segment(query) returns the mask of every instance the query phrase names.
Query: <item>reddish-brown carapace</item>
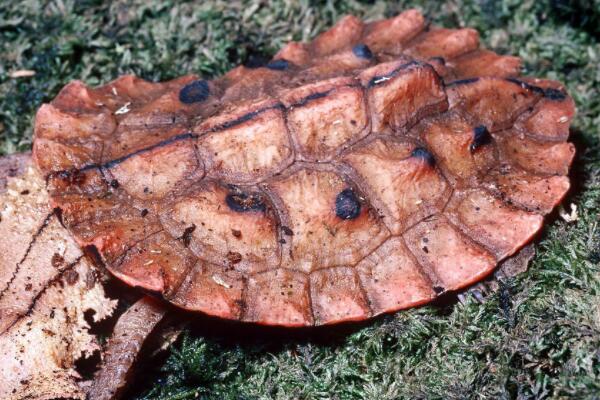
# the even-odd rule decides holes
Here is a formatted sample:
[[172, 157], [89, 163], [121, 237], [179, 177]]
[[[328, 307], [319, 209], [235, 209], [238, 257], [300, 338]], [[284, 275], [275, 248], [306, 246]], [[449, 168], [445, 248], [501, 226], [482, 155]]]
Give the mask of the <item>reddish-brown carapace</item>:
[[112, 274], [132, 286], [143, 288], [182, 308], [225, 318], [270, 325], [309, 326], [364, 319], [383, 313], [427, 303], [443, 293], [470, 285], [488, 275], [500, 261], [514, 254], [542, 228], [543, 216], [551, 211], [569, 190], [568, 170], [574, 155], [574, 146], [567, 141], [575, 104], [558, 82], [520, 76], [520, 59], [481, 49], [474, 29], [444, 29], [428, 26], [420, 12], [410, 10], [390, 19], [367, 23], [349, 15], [310, 43], [289, 43], [266, 65], [252, 68], [241, 66], [210, 82], [191, 74], [165, 83], [153, 83], [128, 75], [93, 90], [80, 82], [69, 83], [51, 103], [43, 105], [36, 115], [34, 161], [46, 179], [54, 207], [60, 208], [62, 220], [80, 245], [94, 251]]

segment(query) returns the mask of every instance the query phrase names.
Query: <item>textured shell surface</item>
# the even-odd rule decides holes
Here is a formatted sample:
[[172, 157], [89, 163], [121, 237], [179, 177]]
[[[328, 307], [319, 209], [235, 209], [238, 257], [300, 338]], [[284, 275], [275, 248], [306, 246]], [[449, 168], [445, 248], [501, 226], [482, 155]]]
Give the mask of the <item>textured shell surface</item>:
[[211, 82], [192, 75], [157, 84], [128, 75], [95, 89], [77, 81], [69, 83], [51, 103], [43, 105], [37, 113], [33, 154], [36, 165], [46, 178], [53, 206], [60, 209], [63, 222], [81, 246], [94, 250], [111, 273], [126, 283], [155, 293], [178, 307], [224, 318], [269, 325], [306, 326], [361, 320], [377, 315], [427, 303], [444, 293], [468, 286], [490, 274], [498, 263], [529, 243], [543, 225], [543, 219], [562, 199], [569, 188], [568, 172], [575, 149], [567, 140], [575, 110], [573, 102], [559, 82], [520, 76], [520, 59], [480, 48], [477, 32], [471, 29], [445, 29], [429, 26], [419, 12], [411, 9], [389, 19], [367, 23], [349, 15], [309, 43], [290, 42], [268, 64], [253, 68], [240, 66]]

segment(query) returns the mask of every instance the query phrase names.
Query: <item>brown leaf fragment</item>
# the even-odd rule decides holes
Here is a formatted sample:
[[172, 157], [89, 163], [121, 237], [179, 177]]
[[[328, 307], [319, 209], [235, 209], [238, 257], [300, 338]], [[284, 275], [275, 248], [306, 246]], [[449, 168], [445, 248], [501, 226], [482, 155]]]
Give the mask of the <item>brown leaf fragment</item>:
[[[0, 254], [7, 255], [0, 260], [0, 334], [6, 331], [19, 318], [27, 313], [36, 298], [50, 282], [57, 279], [61, 272], [70, 267], [83, 256], [79, 248], [48, 207], [48, 199], [43, 180], [32, 167], [28, 166], [23, 175], [17, 178], [8, 178], [6, 191], [0, 198]], [[56, 262], [57, 258], [63, 260], [60, 264]]]
[[[27, 315], [19, 319], [5, 332], [0, 336], [0, 399], [23, 399], [27, 398], [44, 399], [64, 398], [69, 399], [85, 399], [84, 393], [80, 389], [77, 382], [78, 375], [74, 368], [74, 362], [82, 356], [88, 357], [100, 349], [96, 339], [89, 332], [89, 327], [84, 318], [84, 313], [88, 310], [95, 310], [95, 319], [102, 319], [112, 313], [116, 303], [106, 298], [100, 284], [91, 290], [86, 290], [84, 282], [79, 281], [72, 286], [62, 285], [59, 279], [46, 288], [36, 300], [32, 309]], [[80, 275], [85, 274], [93, 268], [83, 259], [72, 268]]]
[[[42, 180], [30, 166], [22, 179], [12, 179], [7, 183], [4, 179], [4, 185], [0, 184], [5, 189], [0, 201], [0, 254], [7, 255], [0, 258], [0, 299], [7, 290], [9, 285], [18, 272], [18, 266], [24, 261], [27, 254], [31, 249], [30, 244], [40, 231], [43, 225], [48, 223], [47, 218], [51, 211], [48, 205], [48, 198]], [[11, 167], [9, 162], [2, 162], [0, 174], [15, 175], [20, 170], [18, 162]], [[27, 195], [20, 194], [27, 191]], [[0, 312], [0, 321], [3, 319]]]
[[137, 359], [143, 344], [148, 336], [162, 319], [166, 312], [166, 308], [157, 301], [149, 297], [143, 297], [130, 308], [119, 318], [107, 347], [103, 366], [96, 375], [93, 382], [88, 390], [88, 400], [108, 400], [120, 397], [133, 371], [133, 366]]
[[[84, 399], [85, 395], [77, 383], [78, 375], [74, 368], [75, 361], [82, 356], [88, 357], [100, 349], [97, 341], [90, 333], [84, 314], [90, 310], [94, 311], [94, 320], [98, 321], [111, 315], [117, 303], [105, 297], [103, 287], [99, 284], [90, 289], [82, 279], [73, 280], [74, 276], [87, 276], [93, 273], [94, 268], [82, 256], [81, 251], [50, 210], [43, 180], [31, 166], [27, 155], [0, 159], [0, 288], [0, 399]], [[27, 170], [20, 176], [14, 177], [22, 172], [25, 166]]]
[[502, 261], [499, 265], [490, 282], [484, 282], [492, 287], [493, 290], [497, 290], [498, 280], [510, 278], [518, 275], [527, 271], [529, 264], [536, 254], [534, 244], [529, 244], [521, 249], [518, 253]]

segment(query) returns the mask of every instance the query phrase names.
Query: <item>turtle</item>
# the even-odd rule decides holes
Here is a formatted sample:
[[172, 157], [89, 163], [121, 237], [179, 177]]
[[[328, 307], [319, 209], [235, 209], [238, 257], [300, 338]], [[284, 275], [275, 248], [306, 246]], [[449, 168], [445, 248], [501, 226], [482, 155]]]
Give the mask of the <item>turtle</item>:
[[128, 74], [95, 89], [73, 80], [50, 103], [42, 105], [36, 114], [32, 160], [45, 179], [51, 202], [64, 225], [90, 257], [128, 285], [185, 310], [253, 324], [301, 327], [359, 321], [423, 304], [476, 283], [491, 274], [497, 265], [530, 243], [543, 226], [544, 219], [562, 200], [570, 188], [568, 173], [576, 151], [569, 139], [569, 126], [575, 112], [574, 102], [560, 82], [521, 76], [521, 59], [480, 48], [478, 32], [470, 28], [446, 29], [431, 25], [419, 11], [411, 9], [391, 18], [367, 23], [348, 15], [309, 43], [290, 42], [266, 63], [242, 65], [211, 81], [192, 74], [158, 84]]

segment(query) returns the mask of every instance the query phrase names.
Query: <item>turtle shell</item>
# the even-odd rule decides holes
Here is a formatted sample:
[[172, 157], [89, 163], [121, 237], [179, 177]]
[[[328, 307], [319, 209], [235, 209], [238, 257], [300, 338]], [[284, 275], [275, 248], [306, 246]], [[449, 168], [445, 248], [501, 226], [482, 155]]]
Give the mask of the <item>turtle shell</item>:
[[476, 30], [428, 27], [421, 13], [411, 9], [391, 19], [365, 23], [350, 15], [309, 43], [289, 43], [267, 64], [252, 68], [241, 66], [210, 82], [191, 75], [163, 83], [152, 83], [127, 75], [94, 90], [77, 81], [68, 84], [50, 104], [43, 105], [37, 113], [33, 151], [36, 164], [45, 175], [54, 206], [61, 210], [62, 220], [80, 244], [93, 251], [114, 275], [128, 284], [154, 292], [179, 307], [220, 317], [269, 325], [306, 326], [365, 319], [383, 313], [427, 303], [446, 291], [457, 290], [484, 278], [501, 261], [529, 242], [543, 225], [543, 219], [569, 190], [568, 170], [574, 155], [574, 146], [567, 141], [575, 104], [558, 82], [519, 76], [520, 59], [480, 49]]

